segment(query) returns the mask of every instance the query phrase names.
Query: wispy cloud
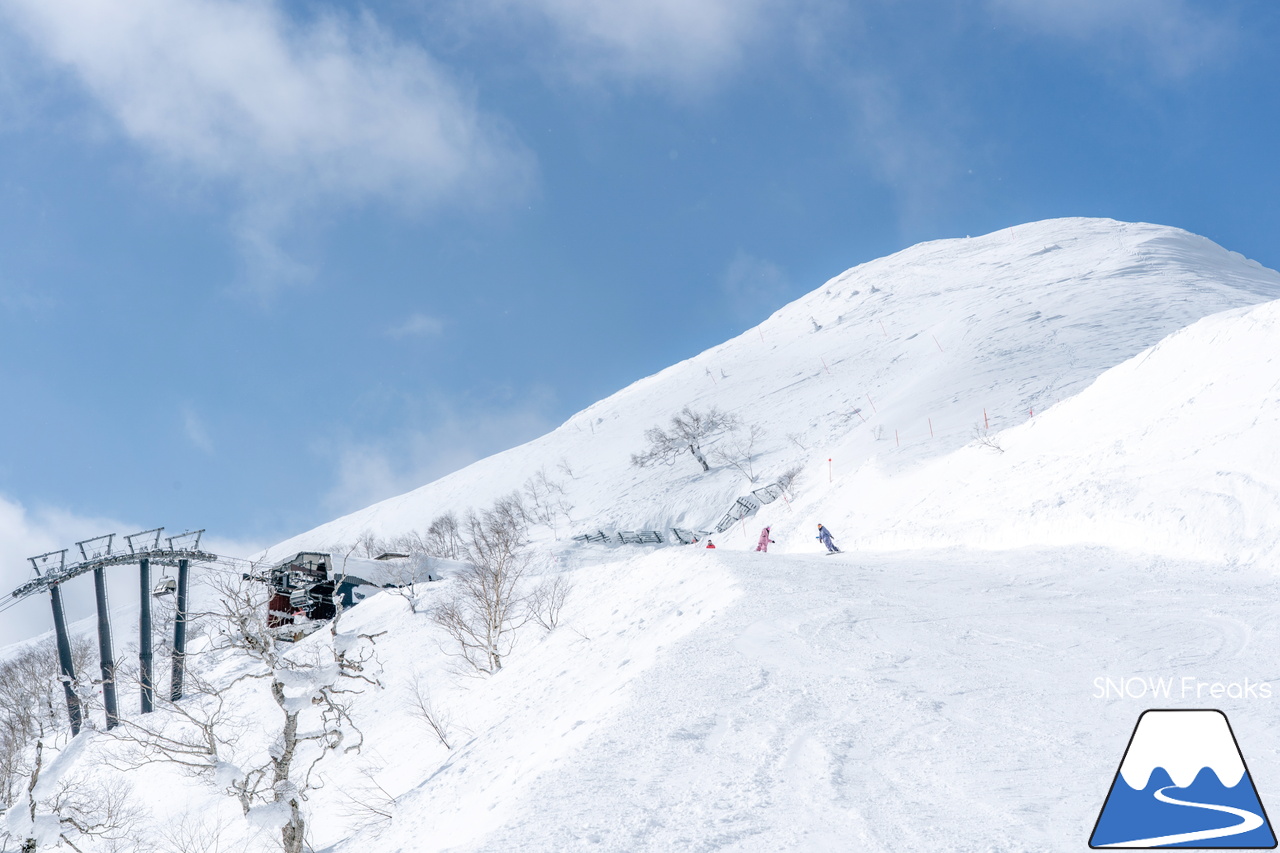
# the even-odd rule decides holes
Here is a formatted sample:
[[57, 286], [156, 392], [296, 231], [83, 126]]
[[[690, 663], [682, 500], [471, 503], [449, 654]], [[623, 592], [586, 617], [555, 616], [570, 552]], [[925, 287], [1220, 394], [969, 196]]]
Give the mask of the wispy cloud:
[[[80, 516], [67, 511], [48, 507], [31, 510], [19, 503], [0, 496], [0, 602], [7, 602], [10, 591], [34, 576], [28, 557], [64, 548], [72, 548], [67, 560], [79, 559], [74, 553], [74, 542], [96, 535], [121, 531], [129, 533], [137, 529], [111, 520]], [[0, 620], [0, 645], [15, 642], [50, 630], [52, 625], [47, 596], [33, 596], [6, 612]], [[74, 616], [85, 609], [92, 598], [92, 584], [67, 584], [64, 594], [68, 609]]]
[[431, 428], [404, 431], [377, 439], [343, 442], [321, 449], [335, 465], [335, 483], [326, 496], [327, 508], [336, 514], [344, 514], [422, 486], [478, 460], [545, 434], [558, 425], [546, 416], [550, 393], [534, 391], [529, 397], [506, 405], [478, 409], [439, 403], [430, 417]]
[[1158, 74], [1178, 81], [1207, 64], [1214, 64], [1226, 57], [1237, 40], [1237, 27], [1224, 4], [1197, 7], [1185, 0], [988, 0], [989, 9], [998, 17], [1015, 22], [1041, 35], [1066, 39], [1104, 49], [1117, 59], [1129, 61], [1136, 56], [1141, 58]]
[[582, 85], [650, 83], [684, 92], [702, 91], [719, 82], [741, 64], [752, 48], [771, 34], [769, 23], [774, 12], [788, 7], [778, 0], [549, 0], [483, 0], [469, 4], [470, 15], [520, 29], [527, 34], [537, 34], [536, 42], [542, 46], [542, 57], [556, 72]]
[[183, 431], [188, 441], [195, 447], [206, 454], [212, 454], [214, 450], [214, 445], [204, 421], [191, 406], [184, 406], [182, 410], [183, 420]]
[[299, 270], [275, 253], [279, 233], [300, 203], [360, 204], [375, 201], [416, 208], [443, 205], [474, 207], [519, 194], [532, 184], [533, 158], [499, 120], [481, 111], [470, 89], [420, 48], [396, 38], [367, 14], [312, 13], [305, 24], [289, 17], [280, 3], [264, 0], [140, 0], [122, 4], [98, 0], [12, 0], [0, 13], [25, 34], [34, 51], [73, 74], [124, 136], [182, 177], [232, 184], [250, 209], [271, 202], [275, 218], [252, 214], [236, 225], [249, 261], [266, 264], [268, 275], [298, 276]]
[[443, 331], [444, 325], [440, 319], [420, 313], [414, 313], [388, 329], [386, 334], [390, 337], [398, 339], [409, 337], [432, 337], [440, 335]]

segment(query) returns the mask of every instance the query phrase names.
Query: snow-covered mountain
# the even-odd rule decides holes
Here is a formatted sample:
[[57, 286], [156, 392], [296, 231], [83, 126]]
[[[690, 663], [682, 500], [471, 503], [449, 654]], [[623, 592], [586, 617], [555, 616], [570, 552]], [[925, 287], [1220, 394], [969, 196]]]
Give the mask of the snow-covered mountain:
[[[486, 506], [544, 469], [567, 487], [571, 522], [559, 534], [599, 529], [708, 529], [738, 496], [796, 465], [802, 466], [801, 495], [807, 506], [827, 502], [827, 490], [840, 487], [833, 518], [858, 531], [862, 548], [975, 540], [940, 531], [925, 537], [900, 502], [896, 526], [887, 519], [868, 529], [867, 507], [881, 508], [884, 484], [855, 475], [870, 471], [887, 477], [975, 442], [975, 428], [993, 434], [1031, 419], [1087, 387], [1105, 372], [1205, 316], [1280, 297], [1280, 275], [1200, 237], [1169, 227], [1094, 219], [1062, 219], [1028, 224], [980, 237], [929, 242], [849, 270], [730, 341], [653, 375], [589, 407], [540, 439], [486, 459], [414, 491], [376, 504], [279, 544], [270, 555], [355, 541], [366, 530], [388, 538], [425, 527], [440, 512]], [[645, 448], [644, 432], [687, 406], [702, 411], [713, 405], [765, 430], [756, 447], [755, 484], [729, 466], [704, 475], [690, 454], [668, 468], [636, 469], [629, 457]], [[1105, 433], [1141, 412], [1091, 412], [1078, 429]], [[1164, 358], [1146, 365], [1139, 386], [1177, 384], [1179, 378], [1159, 374]], [[921, 473], [946, 500], [956, 482]], [[1236, 354], [1222, 368], [1247, 373], [1252, 361]], [[740, 533], [722, 544], [754, 546], [754, 535]], [[1219, 362], [1207, 352], [1200, 357], [1211, 375]], [[573, 476], [556, 471], [563, 461]]]
[[[325, 759], [307, 805], [313, 849], [347, 851], [982, 851], [1083, 850], [1139, 713], [1148, 707], [1204, 707], [1204, 695], [1228, 712], [1263, 802], [1280, 792], [1280, 741], [1270, 704], [1236, 685], [1274, 678], [1280, 515], [1280, 302], [1280, 274], [1172, 227], [1066, 218], [916, 247], [845, 272], [736, 338], [617, 392], [541, 438], [274, 546], [271, 556], [421, 530], [439, 513], [485, 507], [542, 471], [565, 486], [571, 522], [533, 530], [543, 573], [573, 582], [559, 628], [527, 628], [499, 675], [464, 679], [450, 672], [439, 627], [390, 592], [371, 596], [343, 617], [345, 636], [376, 633], [382, 683], [352, 700], [365, 747]], [[42, 786], [85, 772], [124, 786], [145, 806], [133, 833], [141, 849], [180, 850], [171, 839], [221, 837], [224, 849], [266, 850], [270, 842], [215, 785], [165, 765], [113, 770], [111, 736], [91, 731], [57, 756]], [[732, 465], [704, 473], [689, 454], [668, 467], [634, 468], [646, 431], [685, 407], [718, 407], [762, 428], [754, 482]], [[708, 528], [736, 497], [799, 465], [794, 493], [714, 537], [718, 548], [576, 544], [569, 535], [587, 530]], [[242, 750], [270, 751], [275, 704], [233, 659], [203, 663], [243, 729]], [[447, 750], [413, 709], [425, 688], [452, 736]], [[812, 535], [819, 520], [832, 528], [845, 553], [823, 557]], [[765, 523], [777, 541], [765, 555], [752, 550]], [[422, 590], [425, 605], [450, 590], [448, 579]], [[1122, 696], [1097, 690], [1100, 676], [1127, 685]]]

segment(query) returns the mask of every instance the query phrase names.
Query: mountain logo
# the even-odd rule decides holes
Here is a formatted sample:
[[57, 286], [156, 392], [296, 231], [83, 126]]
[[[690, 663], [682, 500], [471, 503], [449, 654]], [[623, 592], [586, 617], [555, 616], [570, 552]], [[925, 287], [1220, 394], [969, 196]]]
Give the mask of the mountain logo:
[[1090, 838], [1090, 849], [1149, 849], [1174, 847], [1205, 849], [1276, 849], [1277, 841], [1225, 713], [1218, 710], [1176, 710], [1154, 709], [1141, 713]]

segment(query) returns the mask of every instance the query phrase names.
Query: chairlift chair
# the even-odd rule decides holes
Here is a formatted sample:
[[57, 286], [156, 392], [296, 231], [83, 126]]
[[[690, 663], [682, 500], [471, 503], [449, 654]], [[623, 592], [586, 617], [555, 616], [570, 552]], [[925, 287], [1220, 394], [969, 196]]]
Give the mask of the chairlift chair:
[[153, 597], [161, 597], [165, 595], [171, 594], [176, 591], [176, 579], [172, 577], [165, 575], [158, 580], [153, 589], [152, 593]]

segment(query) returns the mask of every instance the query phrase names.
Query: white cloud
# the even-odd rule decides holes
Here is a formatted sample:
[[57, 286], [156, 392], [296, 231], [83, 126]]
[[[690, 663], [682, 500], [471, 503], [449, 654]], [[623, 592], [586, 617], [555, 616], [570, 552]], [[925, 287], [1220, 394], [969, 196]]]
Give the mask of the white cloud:
[[[130, 533], [138, 528], [105, 519], [84, 517], [58, 509], [43, 508], [32, 511], [20, 504], [0, 496], [0, 606], [8, 604], [10, 591], [36, 576], [27, 558], [63, 548], [72, 549], [67, 558], [69, 562], [79, 558], [73, 543], [97, 535], [122, 531]], [[0, 646], [21, 640], [51, 630], [52, 620], [48, 595], [35, 595], [25, 599], [0, 616]], [[68, 584], [64, 590], [64, 599], [71, 618], [85, 615], [92, 606], [92, 584]]]
[[184, 434], [192, 445], [206, 454], [213, 454], [214, 446], [203, 419], [189, 406], [184, 406], [182, 410]]
[[480, 459], [543, 435], [557, 426], [543, 414], [549, 393], [535, 391], [530, 398], [506, 407], [466, 411], [441, 403], [430, 419], [431, 429], [406, 432], [379, 440], [346, 443], [322, 450], [335, 462], [337, 481], [326, 497], [326, 504], [335, 516], [361, 509], [379, 501], [413, 490]]
[[777, 0], [487, 0], [470, 7], [490, 17], [527, 29], [531, 21], [549, 29], [546, 52], [559, 71], [579, 83], [597, 84], [603, 78], [617, 82], [651, 82], [681, 90], [701, 90], [719, 81], [742, 62], [749, 49], [770, 35], [771, 11], [787, 7]]
[[1008, 16], [1022, 25], [1042, 34], [1105, 47], [1118, 58], [1141, 56], [1157, 73], [1180, 80], [1207, 63], [1216, 62], [1227, 54], [1236, 37], [1235, 25], [1218, 8], [1209, 13], [1183, 0], [988, 0], [990, 8], [999, 17]]
[[305, 198], [326, 197], [349, 201], [384, 200], [406, 204], [467, 203], [501, 189], [505, 194], [526, 185], [531, 171], [529, 154], [477, 108], [472, 96], [423, 50], [396, 39], [366, 15], [354, 18], [323, 11], [304, 24], [290, 20], [277, 2], [246, 0], [132, 0], [126, 4], [99, 0], [12, 0], [5, 11], [41, 52], [72, 71], [127, 137], [166, 162], [198, 176], [231, 181], [249, 196]]
[[410, 315], [401, 322], [393, 326], [387, 330], [387, 335], [393, 338], [418, 337], [433, 337], [442, 333], [444, 328], [443, 322], [437, 318], [419, 313], [415, 313]]

